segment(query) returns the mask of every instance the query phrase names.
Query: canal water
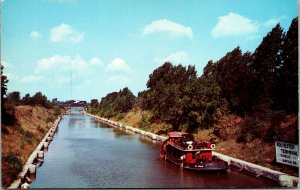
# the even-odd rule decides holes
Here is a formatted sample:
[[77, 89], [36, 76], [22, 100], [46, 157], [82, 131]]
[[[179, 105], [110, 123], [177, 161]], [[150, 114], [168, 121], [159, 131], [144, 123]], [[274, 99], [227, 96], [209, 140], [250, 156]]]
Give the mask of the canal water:
[[268, 180], [264, 180], [240, 172], [236, 170], [232, 169], [224, 173], [203, 173], [181, 170], [170, 162], [164, 161], [159, 159], [159, 153], [161, 144], [137, 134], [108, 126], [89, 116], [84, 115], [72, 107], [71, 114], [63, 117], [59, 125], [58, 131], [45, 154], [44, 163], [37, 169], [37, 173], [34, 180], [30, 185], [31, 188], [250, 188], [267, 188], [278, 187], [278, 184]]

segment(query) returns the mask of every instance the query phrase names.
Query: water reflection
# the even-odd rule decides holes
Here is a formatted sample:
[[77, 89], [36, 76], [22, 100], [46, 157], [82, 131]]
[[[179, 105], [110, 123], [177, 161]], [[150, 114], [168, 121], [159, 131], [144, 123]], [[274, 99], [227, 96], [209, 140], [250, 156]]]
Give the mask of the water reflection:
[[45, 155], [45, 160], [43, 166], [38, 168], [36, 178], [30, 186], [34, 188], [227, 188], [234, 187], [238, 188], [247, 187], [278, 187], [276, 183], [266, 181], [237, 172], [233, 170], [218, 175], [181, 170], [176, 166], [159, 158], [161, 143], [154, 143], [147, 137], [128, 131], [108, 126], [88, 116], [85, 116], [72, 110], [73, 115], [64, 116], [59, 125], [60, 133], [56, 134], [54, 139], [51, 143], [48, 151]]

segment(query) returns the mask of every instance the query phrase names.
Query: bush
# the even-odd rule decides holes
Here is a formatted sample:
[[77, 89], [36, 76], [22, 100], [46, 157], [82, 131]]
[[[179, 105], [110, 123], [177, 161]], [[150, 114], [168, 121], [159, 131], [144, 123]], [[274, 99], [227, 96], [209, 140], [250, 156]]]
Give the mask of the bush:
[[7, 163], [12, 170], [13, 171], [15, 178], [20, 171], [21, 173], [22, 167], [22, 163], [20, 159], [15, 156], [11, 153], [7, 154], [9, 155], [3, 155], [2, 157], [2, 161], [3, 163]]
[[150, 125], [151, 123], [150, 122], [151, 116], [147, 111], [143, 111], [142, 114], [142, 116], [139, 128], [144, 128]]
[[31, 132], [28, 131], [24, 131], [24, 141], [28, 144], [33, 144], [34, 136]]
[[124, 114], [120, 113], [117, 115], [116, 116], [116, 120], [118, 121], [124, 118]]
[[236, 139], [238, 143], [250, 142], [252, 140], [256, 138], [259, 138], [260, 136], [259, 132], [258, 132], [260, 124], [258, 119], [255, 117], [250, 116], [246, 116], [245, 118], [245, 122], [241, 125], [241, 127], [239, 131], [237, 131], [237, 139]]
[[54, 115], [57, 116], [61, 115], [61, 109], [57, 107], [54, 109]]

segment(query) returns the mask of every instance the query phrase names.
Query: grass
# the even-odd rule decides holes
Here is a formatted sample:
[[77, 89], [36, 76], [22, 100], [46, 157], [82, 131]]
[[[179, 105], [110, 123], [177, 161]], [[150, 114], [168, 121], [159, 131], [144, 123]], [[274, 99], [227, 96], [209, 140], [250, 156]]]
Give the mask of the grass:
[[2, 147], [1, 151], [2, 159], [2, 187], [6, 188], [13, 182], [25, 163], [32, 152], [43, 138], [52, 125], [55, 117], [54, 110], [48, 110], [45, 108], [37, 106], [34, 107], [30, 106], [16, 106], [15, 116], [18, 121], [12, 126], [4, 126], [2, 123], [2, 129], [5, 129], [6, 133], [2, 133]]
[[[267, 142], [262, 139], [251, 136], [245, 136], [246, 140], [247, 141], [238, 143], [237, 138], [241, 133], [242, 129], [241, 128], [243, 120], [242, 118], [232, 115], [230, 115], [223, 118], [218, 125], [213, 128], [201, 130], [199, 130], [194, 133], [195, 139], [202, 141], [210, 141], [216, 144], [216, 151], [220, 153], [256, 164], [279, 171], [281, 171], [298, 177], [298, 169], [278, 164], [276, 164], [275, 159], [275, 145], [271, 142]], [[172, 126], [164, 123], [159, 124], [150, 122], [151, 113], [147, 111], [142, 112], [141, 110], [135, 109], [121, 116], [112, 118], [112, 119], [124, 124], [134, 127], [143, 129], [143, 130], [158, 134], [166, 135], [167, 132], [172, 130]]]

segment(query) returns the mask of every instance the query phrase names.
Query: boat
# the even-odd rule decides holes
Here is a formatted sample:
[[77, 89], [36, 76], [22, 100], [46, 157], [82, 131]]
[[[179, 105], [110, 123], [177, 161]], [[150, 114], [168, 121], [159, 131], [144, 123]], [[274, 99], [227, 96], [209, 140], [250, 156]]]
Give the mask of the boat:
[[193, 135], [188, 133], [182, 132], [169, 132], [168, 134], [169, 138], [163, 142], [162, 147], [160, 154], [160, 157], [173, 163], [183, 169], [193, 170], [200, 171], [218, 171], [216, 172], [226, 171], [229, 167], [227, 162], [220, 159], [216, 156], [212, 156], [212, 152], [215, 148], [215, 144], [208, 141], [203, 141], [199, 142], [194, 139]]

